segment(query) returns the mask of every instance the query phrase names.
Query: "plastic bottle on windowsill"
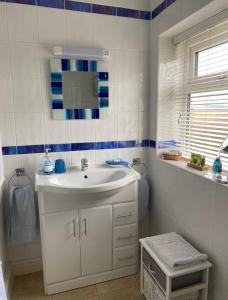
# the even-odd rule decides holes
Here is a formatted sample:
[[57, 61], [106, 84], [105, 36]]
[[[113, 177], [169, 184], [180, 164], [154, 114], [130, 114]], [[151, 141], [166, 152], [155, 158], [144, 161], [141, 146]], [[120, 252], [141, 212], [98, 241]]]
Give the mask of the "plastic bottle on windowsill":
[[221, 174], [222, 170], [222, 163], [220, 157], [217, 157], [214, 162], [213, 165], [213, 171], [215, 175], [217, 175]]

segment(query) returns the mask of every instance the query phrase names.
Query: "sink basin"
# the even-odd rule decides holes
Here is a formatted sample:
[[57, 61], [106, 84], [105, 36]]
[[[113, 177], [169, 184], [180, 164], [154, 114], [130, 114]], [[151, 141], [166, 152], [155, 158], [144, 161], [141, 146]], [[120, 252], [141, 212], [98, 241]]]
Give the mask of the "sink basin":
[[135, 170], [128, 168], [112, 168], [108, 166], [92, 166], [94, 167], [89, 167], [87, 171], [82, 172], [79, 167], [70, 167], [65, 174], [59, 174], [45, 175], [41, 172], [37, 172], [36, 177], [36, 191], [45, 192], [72, 193], [91, 193], [107, 191], [117, 189], [137, 180], [141, 177]]

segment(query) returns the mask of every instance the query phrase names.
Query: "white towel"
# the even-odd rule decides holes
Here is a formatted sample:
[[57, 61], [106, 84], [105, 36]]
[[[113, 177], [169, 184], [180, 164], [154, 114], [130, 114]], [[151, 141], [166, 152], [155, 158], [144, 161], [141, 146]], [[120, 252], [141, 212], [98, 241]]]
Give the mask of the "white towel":
[[170, 233], [147, 238], [146, 242], [155, 252], [166, 264], [172, 268], [177, 268], [186, 267], [193, 264], [197, 264], [207, 260], [208, 256], [205, 254], [201, 253], [179, 235], [176, 233]]
[[28, 185], [21, 187], [11, 185], [10, 190], [10, 233], [9, 231], [10, 237], [9, 236], [11, 244], [20, 243], [29, 243], [35, 240], [37, 235], [37, 229], [36, 212], [34, 194], [32, 187]]

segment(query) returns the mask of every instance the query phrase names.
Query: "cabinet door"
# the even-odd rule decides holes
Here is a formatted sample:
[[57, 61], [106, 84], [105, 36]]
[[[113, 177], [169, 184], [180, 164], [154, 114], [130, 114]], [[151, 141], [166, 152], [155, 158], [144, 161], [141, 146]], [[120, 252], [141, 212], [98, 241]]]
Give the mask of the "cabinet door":
[[78, 213], [77, 211], [69, 212], [65, 212], [47, 215], [43, 217], [44, 227], [43, 227], [44, 248], [45, 270], [46, 278], [48, 284], [62, 281], [74, 278], [81, 276], [80, 259], [79, 227]]
[[81, 247], [81, 257], [82, 275], [86, 275], [93, 274], [113, 269], [112, 268], [112, 208], [111, 204], [106, 206], [98, 207], [86, 209], [79, 210], [80, 225]]

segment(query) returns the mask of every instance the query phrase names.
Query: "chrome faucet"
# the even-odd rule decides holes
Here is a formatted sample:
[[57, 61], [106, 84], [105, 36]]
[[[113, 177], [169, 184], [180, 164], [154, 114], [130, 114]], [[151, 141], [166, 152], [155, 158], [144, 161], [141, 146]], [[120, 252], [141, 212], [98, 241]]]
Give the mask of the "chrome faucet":
[[88, 159], [84, 158], [82, 158], [81, 161], [81, 171], [86, 171], [88, 168]]

